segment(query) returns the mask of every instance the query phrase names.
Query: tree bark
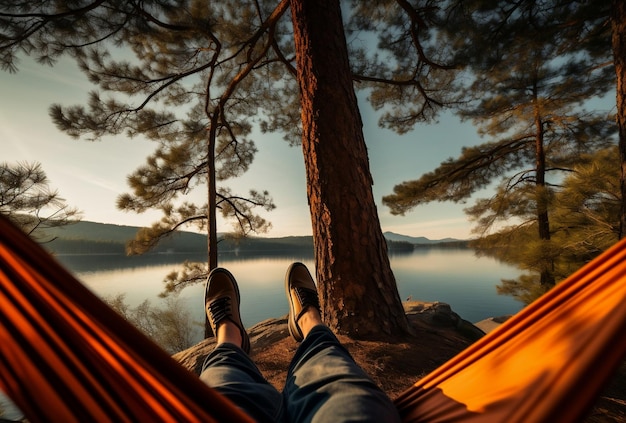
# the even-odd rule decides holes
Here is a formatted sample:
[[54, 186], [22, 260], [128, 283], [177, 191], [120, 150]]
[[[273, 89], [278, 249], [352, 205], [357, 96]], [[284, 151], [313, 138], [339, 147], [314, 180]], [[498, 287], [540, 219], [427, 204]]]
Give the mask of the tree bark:
[[616, 75], [616, 97], [617, 121], [619, 137], [619, 156], [621, 167], [620, 183], [621, 195], [620, 226], [619, 236], [620, 240], [626, 236], [626, 77], [625, 73], [626, 69], [626, 3], [622, 0], [614, 0], [612, 8], [612, 44], [614, 59], [614, 64]]
[[318, 288], [324, 321], [335, 331], [359, 338], [379, 338], [407, 333], [409, 328], [388, 258], [386, 242], [382, 233], [372, 192], [372, 180], [356, 96], [353, 89], [339, 0], [291, 0], [297, 67], [297, 75], [301, 97], [303, 133], [302, 142], [307, 180], [307, 191], [312, 221]]
[[[208, 200], [207, 211], [207, 253], [208, 271], [209, 273], [218, 266], [217, 233], [217, 197], [216, 174], [215, 151], [218, 116], [217, 111], [209, 115], [210, 119], [210, 127], [207, 142], [207, 196]], [[205, 312], [204, 334], [206, 338], [217, 336], [213, 331]]]

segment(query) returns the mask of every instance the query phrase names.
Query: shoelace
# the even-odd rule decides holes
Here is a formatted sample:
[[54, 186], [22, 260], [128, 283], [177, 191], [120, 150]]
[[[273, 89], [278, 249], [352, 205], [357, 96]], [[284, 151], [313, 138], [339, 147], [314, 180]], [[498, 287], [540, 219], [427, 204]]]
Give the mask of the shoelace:
[[223, 320], [232, 316], [231, 297], [220, 297], [209, 304], [209, 312], [214, 328]]
[[316, 291], [312, 289], [303, 287], [294, 287], [294, 290], [300, 303], [302, 306], [302, 312], [308, 307], [313, 307], [319, 311], [320, 311], [319, 299]]

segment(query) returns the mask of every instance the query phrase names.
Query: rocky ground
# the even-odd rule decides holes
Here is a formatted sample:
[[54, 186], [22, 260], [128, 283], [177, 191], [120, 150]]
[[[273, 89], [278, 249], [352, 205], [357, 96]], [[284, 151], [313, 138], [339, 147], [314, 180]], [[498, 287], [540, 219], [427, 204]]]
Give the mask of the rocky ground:
[[[393, 399], [419, 379], [450, 359], [485, 333], [490, 331], [504, 321], [506, 317], [486, 320], [475, 325], [465, 321], [453, 312], [447, 304], [437, 303], [409, 302], [404, 305], [410, 321], [417, 333], [416, 337], [403, 339], [396, 342], [381, 342], [354, 340], [344, 336], [338, 337], [351, 353], [357, 362], [379, 385]], [[251, 355], [266, 379], [278, 389], [282, 390], [288, 366], [298, 344], [290, 338], [287, 327], [287, 316], [279, 319], [271, 319], [260, 323], [249, 329], [252, 348]], [[621, 369], [599, 399], [585, 422], [592, 423], [626, 422], [626, 365], [622, 365]], [[199, 374], [204, 358], [213, 348], [215, 344], [214, 338], [209, 338], [189, 349], [178, 353], [174, 357], [190, 370]]]

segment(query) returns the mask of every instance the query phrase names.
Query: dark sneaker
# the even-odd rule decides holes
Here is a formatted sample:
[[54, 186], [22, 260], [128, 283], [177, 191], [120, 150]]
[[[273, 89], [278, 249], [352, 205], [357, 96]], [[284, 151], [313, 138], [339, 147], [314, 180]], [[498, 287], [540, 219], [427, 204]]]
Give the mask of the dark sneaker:
[[249, 337], [241, 321], [239, 303], [240, 305], [240, 295], [237, 283], [232, 274], [227, 270], [223, 268], [216, 268], [209, 274], [205, 292], [205, 306], [207, 317], [210, 323], [214, 336], [217, 336], [217, 328], [220, 323], [227, 319], [234, 323], [239, 327], [242, 339], [242, 343], [241, 347], [246, 353], [250, 353], [250, 342]]
[[296, 262], [289, 266], [285, 279], [285, 288], [289, 306], [288, 328], [292, 337], [298, 342], [304, 339], [303, 333], [298, 325], [298, 320], [307, 308], [312, 306], [320, 312], [319, 300], [315, 284], [307, 268], [304, 264]]

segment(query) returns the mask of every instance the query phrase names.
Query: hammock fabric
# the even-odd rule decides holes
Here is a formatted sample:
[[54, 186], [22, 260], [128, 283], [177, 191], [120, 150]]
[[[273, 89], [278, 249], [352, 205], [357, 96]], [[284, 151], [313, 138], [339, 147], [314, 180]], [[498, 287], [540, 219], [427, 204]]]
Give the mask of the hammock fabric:
[[[251, 421], [235, 405], [208, 387], [102, 302], [36, 244], [6, 220], [0, 217], [0, 388], [7, 393], [32, 422], [127, 421], [172, 422]], [[488, 335], [412, 386], [395, 401], [405, 422], [572, 422], [583, 416], [626, 352], [626, 244], [626, 240], [615, 246]]]
[[0, 218], [0, 388], [10, 397], [31, 422], [139, 422], [183, 422], [252, 421], [244, 413], [177, 363], [165, 352], [101, 301], [35, 243], [4, 218]]
[[404, 421], [419, 422], [575, 422], [583, 418], [604, 386], [626, 355], [626, 240], [622, 240], [593, 261], [582, 268], [492, 332], [419, 381], [396, 400]]

